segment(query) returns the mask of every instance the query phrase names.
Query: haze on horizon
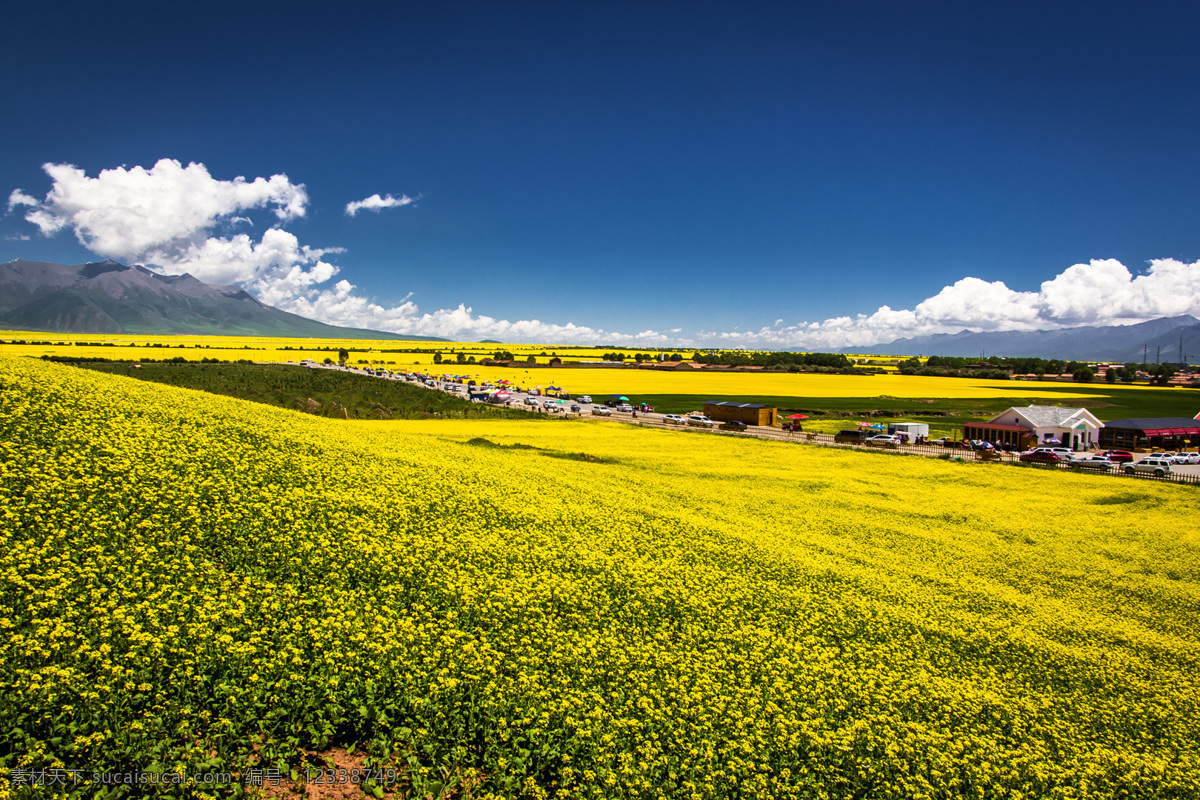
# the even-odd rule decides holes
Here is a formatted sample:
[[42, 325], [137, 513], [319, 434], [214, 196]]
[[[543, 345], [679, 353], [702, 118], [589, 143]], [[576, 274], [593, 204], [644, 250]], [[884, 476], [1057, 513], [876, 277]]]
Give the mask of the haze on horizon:
[[1124, 324], [1200, 312], [1199, 158], [1191, 138], [1200, 109], [1188, 102], [1200, 71], [1189, 49], [1200, 6], [1013, 3], [990, 9], [938, 2], [908, 9], [881, 2], [836, 9], [789, 3], [448, 3], [315, 15], [298, 6], [128, 9], [17, 9], [9, 63], [45, 65], [12, 86], [0, 190], [7, 193], [1, 257], [76, 263], [104, 258], [246, 287], [264, 302], [326, 323], [456, 339], [664, 346], [830, 349], [938, 333]]

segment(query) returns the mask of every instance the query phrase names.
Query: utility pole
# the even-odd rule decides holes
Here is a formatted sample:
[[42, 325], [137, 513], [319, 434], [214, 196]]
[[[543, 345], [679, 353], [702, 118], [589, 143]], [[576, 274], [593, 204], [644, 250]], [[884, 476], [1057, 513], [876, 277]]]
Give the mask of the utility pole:
[[1145, 365], [1149, 362], [1147, 361], [1148, 357], [1147, 353], [1148, 345], [1144, 343], [1143, 365]]
[[1161, 345], [1156, 347], [1156, 366], [1161, 365]]

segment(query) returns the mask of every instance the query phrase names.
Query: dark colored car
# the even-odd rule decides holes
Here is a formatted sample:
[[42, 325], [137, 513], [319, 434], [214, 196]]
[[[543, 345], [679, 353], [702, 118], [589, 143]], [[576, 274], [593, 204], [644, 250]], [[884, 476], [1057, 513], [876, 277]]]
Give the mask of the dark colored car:
[[1062, 460], [1059, 456], [1053, 453], [1042, 451], [1035, 451], [1021, 455], [1019, 459], [1022, 462], [1031, 463], [1048, 464], [1052, 465], [1057, 464]]
[[718, 427], [723, 430], [742, 432], [746, 431], [748, 427], [746, 423], [734, 420], [722, 422], [722, 424]]
[[843, 430], [835, 435], [834, 440], [837, 443], [842, 443], [861, 444], [865, 437], [863, 431], [853, 430]]

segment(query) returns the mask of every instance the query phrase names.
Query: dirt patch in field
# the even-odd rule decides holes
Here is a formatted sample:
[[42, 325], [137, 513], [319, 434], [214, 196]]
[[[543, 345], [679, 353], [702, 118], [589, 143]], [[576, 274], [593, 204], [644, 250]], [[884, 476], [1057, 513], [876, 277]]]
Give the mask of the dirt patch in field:
[[[399, 767], [370, 769], [364, 765], [368, 757], [365, 753], [348, 751], [340, 747], [333, 747], [321, 752], [306, 752], [303, 757], [306, 767], [296, 769], [298, 780], [293, 780], [290, 774], [275, 774], [265, 770], [254, 774], [263, 781], [257, 786], [261, 791], [260, 797], [275, 800], [295, 800], [299, 798], [314, 800], [356, 800], [379, 797], [372, 791], [378, 786], [386, 800], [414, 799], [413, 787], [406, 781], [403, 768]], [[475, 796], [471, 790], [478, 785], [479, 775], [469, 770], [470, 778], [458, 771], [454, 777], [447, 780], [448, 786], [439, 796], [448, 800], [472, 800]], [[423, 800], [435, 800], [430, 795]]]
[[303, 770], [298, 770], [299, 781], [293, 781], [288, 773], [280, 776], [265, 775], [261, 787], [263, 798], [309, 798], [325, 800], [349, 800], [370, 796], [362, 789], [362, 776], [366, 771], [363, 766], [365, 754], [351, 753], [342, 748], [334, 747], [320, 753], [309, 753], [306, 759], [311, 766]]

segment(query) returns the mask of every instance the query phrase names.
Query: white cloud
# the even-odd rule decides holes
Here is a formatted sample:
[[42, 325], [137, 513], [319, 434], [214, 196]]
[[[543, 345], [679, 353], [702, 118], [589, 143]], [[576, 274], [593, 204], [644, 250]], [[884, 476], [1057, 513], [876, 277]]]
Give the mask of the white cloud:
[[31, 239], [30, 235], [20, 234], [11, 234], [4, 236], [5, 240], [10, 241], [30, 241]]
[[226, 222], [238, 212], [270, 206], [279, 222], [304, 216], [308, 198], [303, 185], [291, 183], [287, 176], [280, 174], [247, 182], [242, 176], [230, 181], [214, 179], [203, 164], [191, 163], [185, 168], [178, 160], [161, 159], [149, 170], [139, 167], [102, 170], [96, 178], [89, 178], [83, 170], [68, 164], [46, 164], [42, 166], [54, 184], [44, 200], [27, 203], [31, 198], [21, 193], [18, 203], [34, 206], [25, 218], [47, 236], [69, 227], [81, 243], [95, 253], [115, 259], [140, 260], [150, 251], [162, 253], [199, 244], [216, 224]]
[[633, 346], [669, 345], [673, 341], [671, 337], [651, 329], [632, 335], [568, 323], [558, 324], [535, 319], [512, 321], [475, 314], [472, 308], [462, 304], [452, 309], [442, 309], [432, 312], [421, 312], [417, 305], [407, 298], [396, 305], [388, 307], [372, 302], [356, 293], [354, 285], [342, 279], [332, 289], [295, 295], [278, 303], [280, 308], [308, 317], [339, 325], [464, 340], [490, 338], [505, 342], [527, 342], [577, 344], [600, 342]]
[[1146, 274], [1135, 277], [1119, 261], [1108, 259], [1073, 265], [1042, 285], [1039, 292], [1017, 292], [1000, 282], [988, 282], [972, 277], [963, 278], [908, 310], [882, 306], [872, 314], [834, 318], [779, 328], [765, 326], [758, 331], [732, 332], [700, 331], [695, 337], [702, 342], [728, 347], [828, 349], [884, 343], [897, 339], [963, 331], [1046, 330], [1087, 325], [1093, 326], [1131, 324], [1161, 317], [1188, 314], [1200, 317], [1200, 261], [1188, 264], [1172, 259], [1152, 260]]
[[257, 292], [262, 301], [272, 305], [287, 299], [295, 292], [307, 291], [312, 285], [326, 282], [337, 273], [338, 268], [322, 260], [325, 254], [342, 252], [342, 248], [312, 248], [300, 245], [295, 235], [282, 229], [272, 228], [265, 231], [257, 243], [244, 233], [227, 238], [210, 238], [181, 250], [176, 249], [152, 250], [144, 254], [146, 262], [172, 274], [189, 273], [206, 282], [223, 284], [240, 283]]
[[383, 198], [377, 193], [360, 201], [354, 201], [347, 204], [345, 208], [345, 213], [353, 218], [359, 210], [369, 210], [377, 212], [384, 208], [400, 207], [411, 204], [416, 201], [406, 195], [396, 198], [389, 194]]
[[7, 209], [10, 213], [18, 206], [38, 206], [39, 202], [36, 198], [24, 193], [21, 189], [16, 189], [11, 192], [7, 205]]

